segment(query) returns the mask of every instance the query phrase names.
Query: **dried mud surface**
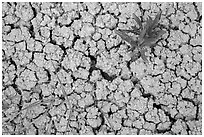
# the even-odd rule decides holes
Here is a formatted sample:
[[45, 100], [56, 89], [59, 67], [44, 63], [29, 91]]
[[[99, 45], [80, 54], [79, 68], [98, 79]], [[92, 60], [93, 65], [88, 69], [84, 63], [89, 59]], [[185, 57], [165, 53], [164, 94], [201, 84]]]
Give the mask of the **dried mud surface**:
[[[18, 135], [23, 134], [53, 134], [62, 135], [69, 134], [74, 135], [78, 134], [82, 135], [87, 134], [115, 134], [119, 135], [136, 134], [144, 135], [151, 134], [186, 134], [191, 135], [202, 134], [202, 65], [201, 22], [202, 20], [201, 3], [14, 3], [2, 3], [2, 100], [2, 134]], [[132, 13], [134, 13], [145, 21], [148, 15], [154, 17], [161, 8], [162, 16], [160, 22], [160, 27], [167, 32], [158, 42], [158, 46], [148, 50], [148, 59], [150, 63], [147, 66], [141, 58], [131, 63], [128, 52], [129, 44], [124, 41], [114, 33], [114, 29], [123, 29], [128, 28], [133, 25]]]

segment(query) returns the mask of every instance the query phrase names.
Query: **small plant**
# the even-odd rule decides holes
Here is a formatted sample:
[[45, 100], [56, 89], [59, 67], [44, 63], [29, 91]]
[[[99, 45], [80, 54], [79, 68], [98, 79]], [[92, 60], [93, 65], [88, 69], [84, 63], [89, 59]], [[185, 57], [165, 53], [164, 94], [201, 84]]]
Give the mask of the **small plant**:
[[[161, 11], [159, 11], [154, 20], [149, 16], [148, 17], [144, 26], [143, 25], [140, 19], [133, 13], [133, 17], [139, 27], [135, 26], [137, 25], [130, 27], [133, 29], [129, 30], [115, 30], [115, 33], [118, 35], [125, 41], [131, 45], [131, 48], [127, 51], [132, 51], [131, 56], [131, 60], [134, 61], [138, 58], [138, 56], [140, 55], [142, 59], [146, 62], [148, 62], [145, 52], [147, 51], [147, 48], [145, 47], [149, 47], [151, 48], [156, 45], [156, 43], [161, 36], [165, 33], [165, 31], [158, 28], [158, 23], [161, 17]], [[132, 33], [136, 35], [137, 37], [138, 38], [134, 39], [126, 33]], [[139, 53], [139, 55], [138, 54], [135, 53]]]

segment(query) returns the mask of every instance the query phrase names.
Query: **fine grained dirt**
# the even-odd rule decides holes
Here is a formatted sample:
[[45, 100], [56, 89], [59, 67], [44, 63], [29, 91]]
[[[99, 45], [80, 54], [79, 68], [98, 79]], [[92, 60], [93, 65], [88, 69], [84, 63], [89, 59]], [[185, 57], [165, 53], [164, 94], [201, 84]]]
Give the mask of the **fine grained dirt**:
[[[115, 134], [119, 135], [136, 134], [186, 134], [191, 135], [202, 134], [202, 71], [201, 64], [202, 60], [201, 27], [202, 16], [201, 7], [202, 3], [106, 3], [30, 3], [10, 3], [4, 2], [2, 5], [2, 133], [11, 135], [20, 134], [53, 134], [62, 135], [69, 134], [73, 135], [78, 134]], [[139, 57], [135, 62], [130, 62], [130, 58], [128, 50], [131, 46], [114, 33], [114, 29], [127, 29], [135, 24], [131, 14], [135, 13], [144, 23], [148, 15], [154, 18], [160, 9], [163, 12], [159, 23], [161, 28], [167, 32], [158, 41], [156, 47], [147, 49], [146, 55], [148, 56], [149, 64], [147, 64]]]

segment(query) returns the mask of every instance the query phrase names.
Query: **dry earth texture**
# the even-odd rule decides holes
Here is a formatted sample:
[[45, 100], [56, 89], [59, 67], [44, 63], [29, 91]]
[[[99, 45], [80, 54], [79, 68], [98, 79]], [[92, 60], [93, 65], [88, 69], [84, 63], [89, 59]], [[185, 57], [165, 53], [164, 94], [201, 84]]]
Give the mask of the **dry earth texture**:
[[[187, 134], [191, 135], [202, 134], [202, 68], [201, 19], [202, 21], [201, 3], [82, 3], [9, 3], [2, 3], [2, 134], [50, 134], [64, 135], [67, 134], [104, 134], [125, 134], [123, 135], [132, 134]], [[152, 48], [147, 47], [146, 55], [149, 63], [145, 63], [139, 55], [137, 60], [131, 62], [129, 51], [130, 45], [114, 32], [114, 30], [123, 29], [129, 29], [135, 22], [132, 16], [133, 13], [143, 21], [144, 23], [148, 16], [154, 17], [161, 10], [162, 12], [159, 27], [166, 32], [157, 42], [156, 46]]]

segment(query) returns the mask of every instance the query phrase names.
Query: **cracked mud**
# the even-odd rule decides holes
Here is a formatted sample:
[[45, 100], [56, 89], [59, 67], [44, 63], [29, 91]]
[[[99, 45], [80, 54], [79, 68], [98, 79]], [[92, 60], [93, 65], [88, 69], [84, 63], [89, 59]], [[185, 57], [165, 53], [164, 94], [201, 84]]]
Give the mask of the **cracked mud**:
[[[119, 135], [136, 134], [142, 135], [153, 134], [174, 134], [191, 135], [202, 134], [202, 54], [201, 31], [202, 27], [201, 22], [202, 20], [201, 3], [90, 3], [86, 2], [74, 3], [11, 3], [7, 2], [2, 4], [2, 130], [3, 134], [15, 135], [28, 134], [54, 135], [115, 134]], [[150, 64], [145, 64], [140, 56], [136, 61], [130, 63], [130, 57], [128, 53], [129, 44], [124, 41], [114, 33], [114, 29], [127, 29], [133, 25], [132, 13], [134, 13], [144, 21], [148, 16], [154, 17], [161, 8], [162, 14], [161, 19], [159, 23], [160, 27], [167, 32], [157, 43], [153, 49], [148, 48], [146, 53]]]

